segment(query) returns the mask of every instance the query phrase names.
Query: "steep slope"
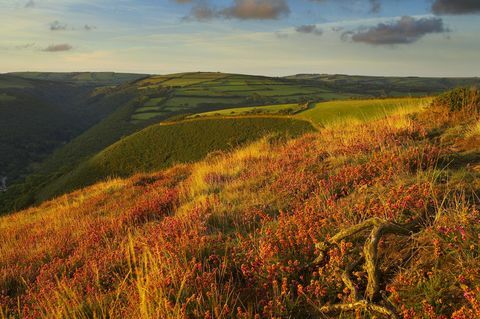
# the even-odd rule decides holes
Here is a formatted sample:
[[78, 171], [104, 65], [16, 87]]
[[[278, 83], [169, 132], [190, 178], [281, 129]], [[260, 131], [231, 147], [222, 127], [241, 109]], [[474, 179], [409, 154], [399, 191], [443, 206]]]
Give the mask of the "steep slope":
[[227, 151], [258, 139], [267, 135], [272, 135], [278, 137], [293, 137], [315, 130], [309, 122], [287, 118], [251, 117], [236, 118], [201, 119], [177, 122], [163, 123], [151, 126], [137, 133], [122, 139], [97, 154], [83, 163], [74, 170], [63, 176], [40, 191], [37, 197], [42, 200], [92, 184], [97, 181], [110, 177], [127, 177], [137, 173], [150, 172], [169, 167], [177, 163], [186, 163], [200, 160], [208, 154], [214, 151]]
[[110, 113], [117, 105], [103, 105], [89, 95], [93, 88], [54, 82], [24, 79], [7, 75], [0, 75], [0, 164], [0, 175], [6, 175], [12, 183], [32, 170], [32, 166], [46, 157], [56, 148], [68, 142]]
[[372, 318], [477, 318], [480, 314], [480, 244], [478, 240], [480, 215], [480, 133], [478, 129], [480, 102], [455, 104], [462, 92], [437, 101], [427, 111], [412, 116], [391, 114], [388, 118], [374, 122], [325, 129], [285, 143], [273, 143], [263, 140], [229, 154], [218, 154], [196, 164], [180, 165], [166, 171], [98, 184], [23, 212], [0, 218], [0, 301], [3, 315], [23, 317], [196, 318]]

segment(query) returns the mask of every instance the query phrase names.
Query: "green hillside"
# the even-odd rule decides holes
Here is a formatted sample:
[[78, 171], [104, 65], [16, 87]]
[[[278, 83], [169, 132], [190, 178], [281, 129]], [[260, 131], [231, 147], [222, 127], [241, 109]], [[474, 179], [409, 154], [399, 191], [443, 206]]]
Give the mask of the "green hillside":
[[46, 199], [56, 195], [86, 186], [108, 177], [127, 177], [140, 172], [151, 172], [171, 166], [177, 163], [185, 163], [197, 161], [214, 151], [227, 151], [253, 141], [270, 134], [276, 136], [293, 137], [315, 130], [309, 122], [288, 118], [248, 117], [235, 118], [201, 119], [166, 123], [151, 126], [116, 143], [107, 148], [82, 164], [78, 168], [62, 177], [41, 191], [39, 195], [40, 200]]
[[388, 97], [417, 96], [421, 96], [437, 94], [450, 89], [458, 87], [476, 86], [480, 86], [480, 78], [437, 78], [415, 77], [392, 77], [370, 76], [335, 75], [323, 74], [299, 74], [286, 77], [287, 79], [297, 81], [300, 83], [310, 83], [315, 82], [328, 88], [336, 92], [354, 92], [366, 95]]
[[267, 105], [261, 106], [245, 107], [233, 108], [201, 113], [192, 115], [187, 118], [207, 117], [218, 116], [230, 116], [251, 115], [255, 114], [276, 115], [281, 115], [294, 114], [306, 109], [308, 107], [308, 103], [298, 103], [294, 104], [289, 104]]
[[86, 85], [118, 85], [123, 83], [130, 82], [146, 77], [149, 75], [139, 74], [107, 72], [73, 72], [69, 73], [51, 72], [15, 72], [9, 74], [14, 76], [26, 79], [50, 81]]
[[316, 124], [323, 125], [352, 120], [363, 121], [385, 116], [394, 112], [403, 111], [419, 111], [431, 102], [431, 98], [393, 98], [388, 99], [349, 100], [324, 102], [318, 103], [312, 107], [298, 114], [297, 117], [311, 121]]
[[57, 148], [67, 143], [106, 116], [116, 108], [116, 104], [105, 104], [99, 99], [91, 98], [91, 88], [60, 82], [30, 80], [6, 75], [0, 75], [0, 175], [8, 177], [9, 181], [13, 182], [31, 172], [37, 164], [46, 158]]

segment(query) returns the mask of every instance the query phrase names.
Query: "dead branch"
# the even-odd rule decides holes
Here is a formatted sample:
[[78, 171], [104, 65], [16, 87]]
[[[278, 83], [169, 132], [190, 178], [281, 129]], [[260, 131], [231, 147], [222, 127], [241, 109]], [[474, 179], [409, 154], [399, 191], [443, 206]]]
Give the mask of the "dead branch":
[[[422, 229], [422, 225], [427, 221], [426, 216], [422, 216], [412, 222], [404, 224], [400, 224], [383, 220], [379, 218], [372, 218], [341, 231], [331, 238], [325, 243], [320, 243], [316, 246], [320, 253], [315, 262], [318, 263], [324, 260], [326, 251], [334, 245], [339, 245], [342, 240], [357, 234], [363, 231], [370, 230], [370, 234], [366, 240], [363, 249], [363, 255], [355, 262], [347, 266], [342, 273], [341, 277], [346, 287], [350, 290], [350, 294], [353, 301], [352, 303], [348, 303], [324, 306], [319, 310], [323, 313], [333, 313], [362, 310], [392, 318], [400, 318], [394, 308], [384, 296], [383, 302], [381, 296], [381, 272], [379, 268], [378, 253], [378, 245], [382, 238], [387, 235], [410, 236]], [[351, 279], [350, 275], [352, 271], [362, 263], [364, 260], [364, 267], [367, 273], [367, 286], [364, 293], [365, 298], [361, 297], [357, 287]]]

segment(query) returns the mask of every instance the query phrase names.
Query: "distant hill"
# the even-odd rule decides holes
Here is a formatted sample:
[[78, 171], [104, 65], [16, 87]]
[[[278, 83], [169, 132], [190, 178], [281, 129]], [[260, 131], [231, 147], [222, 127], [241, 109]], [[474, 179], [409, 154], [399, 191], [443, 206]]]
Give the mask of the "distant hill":
[[332, 90], [340, 92], [361, 92], [375, 96], [393, 97], [406, 96], [420, 96], [436, 94], [453, 88], [471, 86], [473, 85], [480, 86], [480, 78], [438, 78], [416, 77], [392, 77], [370, 76], [335, 75], [321, 74], [297, 74], [299, 75], [288, 76], [284, 78], [298, 81], [301, 83], [307, 83], [316, 82], [327, 87]]
[[148, 77], [148, 75], [142, 74], [119, 73], [111, 72], [73, 72], [69, 73], [51, 72], [14, 72], [8, 74], [25, 79], [38, 80], [51, 81], [85, 85], [102, 85], [106, 86], [111, 85], [116, 85], [137, 80], [143, 78]]

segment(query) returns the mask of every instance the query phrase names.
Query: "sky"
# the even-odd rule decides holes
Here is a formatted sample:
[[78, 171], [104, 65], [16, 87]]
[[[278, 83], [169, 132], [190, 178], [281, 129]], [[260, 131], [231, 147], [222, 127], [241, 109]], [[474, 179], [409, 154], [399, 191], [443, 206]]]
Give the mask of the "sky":
[[0, 72], [29, 71], [106, 71], [160, 74], [195, 71], [208, 71], [279, 76], [303, 73], [404, 76], [430, 76], [441, 77], [480, 76], [480, 0], [0, 0]]

